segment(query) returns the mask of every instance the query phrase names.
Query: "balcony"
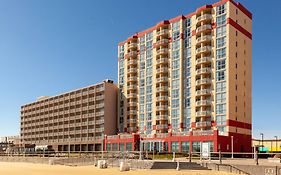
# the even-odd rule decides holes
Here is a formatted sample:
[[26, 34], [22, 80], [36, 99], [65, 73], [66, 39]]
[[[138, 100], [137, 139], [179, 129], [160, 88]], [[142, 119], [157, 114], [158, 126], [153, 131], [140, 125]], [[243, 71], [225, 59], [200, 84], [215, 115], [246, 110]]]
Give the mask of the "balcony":
[[129, 65], [136, 65], [137, 64], [137, 60], [136, 60], [132, 59], [134, 60], [130, 60], [126, 63]]
[[212, 59], [210, 58], [212, 57], [204, 57], [200, 58], [196, 60], [196, 64], [210, 63]]
[[128, 105], [131, 106], [137, 106], [137, 102], [128, 102]]
[[157, 55], [166, 54], [168, 54], [169, 50], [167, 48], [163, 48], [158, 50], [157, 51]]
[[212, 111], [208, 111], [210, 110], [206, 111], [197, 111], [196, 113], [196, 117], [206, 116], [210, 116], [212, 113]]
[[162, 86], [160, 87], [159, 87], [156, 89], [158, 93], [159, 92], [168, 91], [168, 86]]
[[210, 46], [204, 46], [196, 49], [196, 54], [200, 54], [198, 53], [202, 54], [200, 53], [211, 52], [212, 51], [212, 47]]
[[131, 85], [127, 86], [128, 91], [129, 90], [132, 90], [137, 89], [137, 86], [135, 85]]
[[196, 95], [199, 95], [197, 96], [202, 95], [207, 95], [211, 94], [211, 90], [209, 89], [204, 89], [202, 90], [198, 90], [196, 91]]
[[128, 44], [128, 49], [136, 48], [137, 47], [137, 43], [132, 43]]
[[169, 30], [167, 29], [163, 29], [159, 31], [158, 30], [157, 35], [160, 36], [164, 35], [169, 34]]
[[157, 64], [161, 64], [168, 63], [168, 58], [161, 58], [157, 59]]
[[197, 44], [204, 42], [207, 42], [212, 40], [212, 39], [211, 35], [204, 35], [206, 36], [202, 36], [196, 39]]
[[155, 98], [157, 99], [155, 100], [160, 101], [167, 101], [168, 100], [168, 96], [159, 96]]
[[104, 124], [104, 119], [99, 119], [101, 120], [96, 120], [96, 124]]
[[168, 67], [161, 67], [163, 68], [158, 68], [156, 72], [159, 73], [167, 73], [168, 71]]
[[208, 20], [211, 20], [212, 19], [212, 15], [210, 14], [205, 14], [203, 15], [202, 15], [196, 18], [197, 23]]
[[193, 136], [198, 136], [213, 135], [214, 133], [214, 131], [212, 130], [201, 130], [203, 131], [199, 130], [195, 130], [194, 132], [193, 130]]
[[161, 78], [157, 78], [156, 80], [158, 83], [163, 82], [167, 82], [168, 81], [168, 77], [159, 77]]
[[137, 55], [137, 51], [132, 51], [128, 53], [128, 57], [136, 57]]
[[197, 75], [204, 74], [211, 73], [211, 68], [207, 68], [209, 67], [205, 68], [197, 69], [196, 72]]
[[160, 125], [156, 125], [156, 129], [159, 130], [161, 130], [168, 129], [168, 125], [166, 124], [158, 124]]
[[101, 104], [96, 104], [96, 108], [103, 108], [104, 107], [104, 103], [99, 103]]
[[127, 70], [127, 73], [137, 73], [137, 69], [135, 68], [131, 68]]
[[162, 105], [160, 106], [156, 106], [156, 110], [159, 111], [167, 111], [168, 109], [168, 105]]
[[164, 115], [166, 114], [162, 115], [158, 115], [156, 116], [156, 120], [168, 120], [168, 115]]
[[127, 95], [127, 98], [137, 98], [137, 93], [131, 93]]
[[210, 78], [202, 78], [204, 79], [200, 79], [196, 81], [196, 85], [210, 84], [212, 81]]
[[207, 106], [211, 105], [211, 101], [209, 100], [200, 100], [202, 101], [197, 101], [196, 104], [196, 106]]
[[129, 110], [128, 113], [130, 115], [137, 115], [137, 110]]
[[155, 44], [156, 46], [167, 45], [169, 43], [169, 39], [161, 39], [155, 42], [157, 43]]
[[133, 82], [137, 81], [137, 77], [133, 76], [132, 77], [128, 77], [128, 82]]
[[103, 116], [104, 115], [104, 111], [100, 112], [96, 112], [96, 116]]
[[131, 118], [127, 120], [129, 121], [127, 122], [132, 123], [137, 123], [137, 119], [133, 119]]
[[196, 33], [198, 34], [202, 32], [207, 30], [211, 30], [212, 28], [213, 27], [209, 24], [205, 24], [207, 25], [203, 25], [201, 26], [196, 29]]

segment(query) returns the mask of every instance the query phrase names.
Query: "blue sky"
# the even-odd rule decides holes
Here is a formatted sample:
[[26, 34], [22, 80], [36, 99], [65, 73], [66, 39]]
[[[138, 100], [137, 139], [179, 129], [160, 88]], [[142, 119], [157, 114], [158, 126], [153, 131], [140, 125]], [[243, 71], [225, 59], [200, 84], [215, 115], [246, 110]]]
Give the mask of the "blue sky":
[[[154, 25], [162, 20], [172, 18], [181, 14], [188, 14], [200, 6], [217, 2], [213, 0], [143, 0], [139, 1], [125, 0], [120, 1], [112, 0], [11, 0], [0, 0], [0, 120], [0, 135], [14, 135], [19, 133], [19, 111], [21, 105], [35, 100], [38, 96], [47, 95], [53, 95], [95, 83], [107, 78], [117, 81], [117, 44], [136, 32], [141, 31]], [[271, 138], [275, 135], [281, 136], [281, 92], [280, 87], [281, 83], [280, 70], [281, 61], [280, 52], [281, 48], [280, 21], [281, 13], [280, 9], [281, 1], [254, 1], [240, 0], [253, 14], [253, 122], [254, 136], [258, 137], [260, 132], [265, 133], [265, 138]]]

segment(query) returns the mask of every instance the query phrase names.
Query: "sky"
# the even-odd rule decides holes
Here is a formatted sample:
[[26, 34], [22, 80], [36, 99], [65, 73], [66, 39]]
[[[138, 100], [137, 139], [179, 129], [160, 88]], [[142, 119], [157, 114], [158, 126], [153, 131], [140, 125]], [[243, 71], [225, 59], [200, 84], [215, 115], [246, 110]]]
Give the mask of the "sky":
[[[182, 14], [188, 14], [195, 11], [198, 7], [216, 2], [215, 0], [134, 0], [44, 0], [0, 0], [0, 136], [13, 135], [19, 134], [20, 106], [33, 101], [40, 96], [52, 96], [66, 91], [97, 83], [108, 78], [117, 81], [117, 44], [137, 32], [145, 30], [163, 20], [172, 18]], [[253, 120], [253, 134], [255, 138], [259, 138], [260, 133], [264, 133], [265, 138], [272, 138], [276, 135], [281, 139], [281, 75], [280, 71], [281, 59], [280, 53], [281, 49], [280, 21], [281, 13], [281, 1], [277, 0], [260, 1], [241, 0], [239, 1], [253, 13], [253, 91], [252, 96], [253, 104], [252, 108]]]

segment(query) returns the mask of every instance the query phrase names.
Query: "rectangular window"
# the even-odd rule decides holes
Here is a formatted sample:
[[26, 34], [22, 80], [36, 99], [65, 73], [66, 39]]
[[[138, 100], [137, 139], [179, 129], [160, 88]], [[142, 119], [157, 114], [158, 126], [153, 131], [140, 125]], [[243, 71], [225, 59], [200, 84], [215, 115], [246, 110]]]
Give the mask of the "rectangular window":
[[226, 113], [226, 104], [217, 104], [216, 107], [216, 114], [220, 114], [225, 115]]
[[226, 24], [226, 15], [221, 15], [223, 16], [220, 16], [216, 18], [216, 22], [217, 26], [221, 26]]
[[179, 150], [179, 142], [171, 142], [171, 151], [174, 152], [178, 152]]
[[178, 49], [177, 51], [173, 51], [172, 54], [172, 59], [174, 60], [179, 59], [180, 55], [180, 53]]
[[132, 143], [126, 143], [126, 151], [132, 151]]
[[216, 58], [219, 59], [227, 57], [226, 56], [226, 48], [220, 48], [222, 49], [217, 49], [216, 54]]
[[225, 63], [226, 65], [225, 61], [226, 63], [225, 59], [217, 61], [216, 62], [216, 70], [220, 70], [225, 69]]
[[226, 93], [220, 93], [216, 94], [216, 103], [225, 103], [226, 101]]
[[172, 73], [172, 78], [175, 79], [179, 78], [179, 72], [180, 72], [178, 68], [177, 70], [173, 70]]
[[216, 92], [225, 92], [226, 90], [226, 82], [220, 82], [216, 83]]
[[216, 47], [219, 48], [224, 47], [226, 44], [226, 37], [225, 36], [221, 38], [218, 38], [216, 41]]
[[185, 20], [185, 25], [186, 27], [190, 27], [191, 25], [191, 19], [189, 18]]
[[173, 80], [172, 83], [172, 89], [179, 89], [179, 80]]
[[172, 99], [172, 106], [171, 104], [172, 108], [178, 108], [179, 106], [179, 99]]
[[175, 41], [180, 39], [180, 31], [175, 31], [177, 32], [173, 32], [172, 36], [172, 40]]
[[174, 118], [178, 118], [180, 116], [180, 112], [179, 109], [172, 109], [171, 112], [171, 117]]
[[217, 37], [221, 37], [226, 35], [226, 26], [221, 26], [223, 27], [218, 27], [216, 31], [216, 33]]
[[192, 142], [192, 152], [200, 152], [200, 142]]
[[226, 125], [226, 116], [224, 115], [222, 116], [216, 116], [216, 123], [218, 126], [225, 125]]
[[178, 60], [174, 60], [176, 61], [172, 61], [172, 69], [178, 69], [180, 66], [179, 62], [181, 61]]
[[178, 50], [180, 47], [180, 41], [178, 39], [176, 42], [175, 40], [172, 44], [172, 50]]
[[179, 30], [180, 28], [180, 21], [176, 21], [178, 22], [172, 23], [172, 28], [175, 32], [175, 30]]
[[184, 47], [191, 47], [191, 40], [192, 39], [188, 38], [184, 40]]
[[150, 41], [146, 43], [146, 49], [152, 49], [152, 45], [153, 47], [152, 42], [153, 41]]
[[176, 90], [172, 90], [171, 93], [171, 97], [174, 98], [179, 98], [179, 89], [174, 89]]
[[226, 4], [222, 4], [222, 5], [217, 6], [216, 11], [218, 16], [219, 15], [226, 13]]
[[217, 72], [216, 73], [216, 80], [218, 81], [222, 81], [226, 79], [225, 71], [219, 71]]
[[181, 152], [183, 152], [188, 153], [189, 151], [190, 146], [190, 142], [181, 142]]

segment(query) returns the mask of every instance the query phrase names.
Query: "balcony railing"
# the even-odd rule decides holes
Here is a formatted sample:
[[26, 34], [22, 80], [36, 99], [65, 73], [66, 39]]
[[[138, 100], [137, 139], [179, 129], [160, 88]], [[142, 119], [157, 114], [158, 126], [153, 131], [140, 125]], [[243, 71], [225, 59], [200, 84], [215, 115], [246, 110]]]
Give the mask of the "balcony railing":
[[161, 67], [163, 68], [158, 68], [157, 71], [157, 73], [164, 73], [168, 72], [168, 68], [166, 67]]
[[137, 73], [137, 69], [135, 68], [130, 68], [130, 70], [129, 68], [127, 72], [130, 73]]
[[201, 47], [197, 49], [196, 50], [197, 55], [198, 54], [201, 53], [208, 52], [212, 51], [212, 47], [210, 46], [204, 46], [202, 47]]
[[131, 43], [129, 44], [128, 45], [129, 50], [131, 48], [137, 47], [137, 43]]
[[126, 87], [128, 88], [126, 89], [136, 89], [138, 87], [135, 85], [130, 85]]
[[210, 68], [206, 67], [208, 68], [204, 68], [198, 69], [196, 70], [196, 74], [201, 74], [210, 73], [211, 72], [211, 68]]
[[128, 81], [137, 81], [137, 77], [133, 76], [132, 77], [128, 77]]
[[211, 94], [211, 90], [209, 89], [205, 89], [201, 90], [197, 90], [196, 92], [196, 95], [202, 95]]
[[126, 96], [129, 98], [137, 98], [137, 93], [131, 93]]
[[212, 26], [209, 24], [205, 24], [207, 25], [203, 25], [199, 27], [196, 29], [196, 33], [198, 33], [203, 32], [203, 31], [212, 29]]
[[164, 48], [157, 50], [157, 54], [167, 54], [169, 50], [167, 48]]
[[160, 86], [162, 87], [158, 87], [156, 90], [159, 92], [167, 91], [168, 90], [168, 86]]
[[193, 130], [193, 135], [196, 136], [212, 135], [214, 134], [214, 131], [212, 130], [202, 130], [204, 131], [198, 130], [200, 131], [195, 130], [194, 132]]
[[167, 39], [161, 39], [157, 41], [156, 42], [156, 46], [168, 44], [169, 42], [169, 40]]
[[157, 99], [155, 100], [160, 101], [167, 101], [168, 100], [168, 96], [159, 96], [155, 98]]
[[157, 59], [157, 64], [167, 63], [168, 62], [168, 58], [161, 58]]
[[168, 125], [166, 124], [159, 124], [161, 125], [156, 125], [156, 129], [160, 130], [164, 129], [168, 129]]
[[196, 85], [207, 84], [209, 84], [213, 81], [209, 78], [202, 78], [204, 79], [200, 79], [196, 81]]
[[156, 110], [159, 111], [168, 110], [168, 105], [163, 105], [159, 106], [156, 106]]
[[211, 105], [211, 100], [200, 100], [202, 101], [197, 101], [196, 104], [196, 106], [207, 106]]
[[210, 14], [203, 14], [205, 15], [198, 16], [196, 19], [197, 23], [205, 20], [211, 20], [212, 19], [212, 15]]
[[169, 30], [167, 29], [163, 29], [159, 31], [158, 30], [157, 35], [162, 35], [169, 34]]
[[207, 41], [211, 41], [212, 39], [211, 35], [204, 35], [206, 36], [202, 36], [196, 39], [196, 42], [199, 43]]
[[156, 118], [158, 120], [168, 120], [168, 115], [166, 114], [167, 115], [163, 114], [161, 115], [157, 115]]
[[137, 110], [131, 110], [127, 112], [129, 113], [127, 114], [132, 115], [136, 115], [137, 114]]
[[164, 82], [168, 81], [168, 77], [159, 77], [161, 78], [157, 78], [157, 82]]
[[131, 106], [137, 106], [137, 102], [128, 102], [128, 105]]
[[200, 64], [204, 63], [211, 62], [212, 58], [211, 60], [211, 57], [204, 57], [200, 58], [196, 60], [196, 64]]
[[196, 112], [196, 115], [197, 117], [202, 116], [208, 116], [212, 114], [212, 111], [200, 111]]
[[137, 51], [132, 51], [128, 53], [128, 57], [132, 57], [137, 56]]
[[137, 64], [137, 60], [130, 60], [126, 63], [129, 65], [133, 65]]

